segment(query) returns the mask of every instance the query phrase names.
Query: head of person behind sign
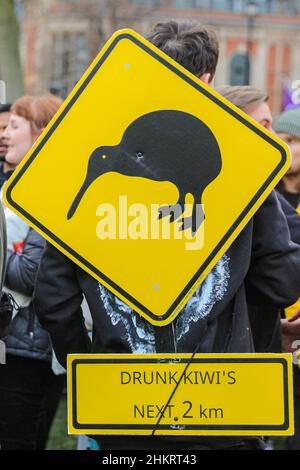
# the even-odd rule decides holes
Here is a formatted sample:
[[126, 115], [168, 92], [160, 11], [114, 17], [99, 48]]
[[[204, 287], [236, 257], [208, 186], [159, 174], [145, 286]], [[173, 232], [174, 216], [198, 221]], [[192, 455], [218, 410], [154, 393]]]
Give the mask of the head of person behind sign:
[[274, 128], [281, 139], [286, 142], [290, 149], [292, 158], [292, 163], [284, 178], [284, 184], [285, 190], [295, 194], [300, 194], [300, 107], [288, 110], [279, 115], [274, 121]]
[[16, 166], [19, 164], [43, 130], [60, 107], [62, 100], [54, 95], [49, 94], [40, 97], [36, 97], [27, 95], [23, 96], [15, 101], [11, 108], [11, 114], [9, 118], [8, 124], [4, 132], [3, 137], [7, 146], [6, 161], [10, 164]]
[[272, 125], [273, 118], [268, 102], [269, 97], [264, 91], [252, 86], [231, 86], [227, 85], [216, 89], [218, 92], [236, 106], [250, 116], [256, 121], [271, 132], [273, 132]]
[[252, 86], [224, 86], [217, 89], [219, 93], [266, 128], [272, 132], [276, 132], [281, 139], [288, 144], [291, 152], [292, 161], [288, 170], [280, 183], [279, 182], [278, 188], [285, 196], [293, 206], [297, 207], [300, 203], [300, 108], [292, 109], [284, 112], [274, 120], [273, 124], [272, 114], [268, 102], [268, 95], [264, 92]]
[[208, 85], [211, 85], [216, 71], [219, 53], [219, 46], [217, 37], [214, 31], [207, 28], [195, 21], [183, 21], [179, 22], [173, 20], [162, 23], [157, 23], [146, 37], [150, 42]]

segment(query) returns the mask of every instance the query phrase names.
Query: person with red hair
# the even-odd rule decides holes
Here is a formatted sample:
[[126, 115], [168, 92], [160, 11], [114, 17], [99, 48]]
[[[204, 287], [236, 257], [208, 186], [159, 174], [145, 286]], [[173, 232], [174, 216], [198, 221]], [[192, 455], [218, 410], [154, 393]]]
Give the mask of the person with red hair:
[[[7, 253], [6, 274], [4, 282], [4, 290], [12, 296], [14, 301], [13, 317], [4, 340], [6, 347], [6, 364], [0, 367], [0, 437], [1, 449], [18, 449], [31, 450], [45, 448], [48, 426], [45, 421], [47, 392], [57, 386], [57, 403], [63, 384], [61, 376], [57, 381], [52, 369], [52, 349], [49, 336], [39, 323], [32, 302], [32, 297], [38, 268], [45, 244], [44, 239], [8, 208], [4, 206], [7, 230]], [[12, 107], [8, 124], [2, 137], [7, 147], [5, 160], [12, 168], [16, 168], [30, 149], [61, 105], [62, 101], [53, 95], [47, 95], [42, 97], [24, 96], [15, 101]]]

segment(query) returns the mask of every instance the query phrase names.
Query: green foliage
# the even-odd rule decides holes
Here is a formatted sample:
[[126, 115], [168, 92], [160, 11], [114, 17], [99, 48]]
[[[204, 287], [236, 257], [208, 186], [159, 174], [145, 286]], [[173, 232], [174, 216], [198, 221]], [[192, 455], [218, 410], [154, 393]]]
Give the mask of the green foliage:
[[67, 403], [66, 398], [67, 397], [63, 396], [60, 401], [59, 407], [52, 426], [47, 446], [47, 450], [76, 450], [77, 442], [76, 436], [72, 436], [68, 435], [67, 428]]
[[23, 81], [23, 77], [20, 63], [19, 44], [19, 29], [17, 20], [15, 14], [13, 0], [0, 0], [1, 7], [0, 8], [0, 55], [1, 59], [0, 72], [0, 80], [3, 80], [6, 84], [7, 101], [10, 102], [14, 100], [23, 94], [24, 94]]

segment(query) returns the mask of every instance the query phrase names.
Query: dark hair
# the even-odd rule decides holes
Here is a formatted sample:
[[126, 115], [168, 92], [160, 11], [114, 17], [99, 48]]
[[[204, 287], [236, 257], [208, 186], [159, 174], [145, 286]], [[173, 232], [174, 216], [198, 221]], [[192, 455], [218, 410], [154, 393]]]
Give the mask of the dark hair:
[[10, 112], [11, 108], [11, 104], [0, 104], [0, 113], [3, 113]]
[[206, 28], [197, 22], [193, 21], [179, 21], [172, 20], [168, 22], [156, 24], [146, 37], [150, 42], [180, 64], [192, 73], [198, 77], [205, 73], [211, 73], [211, 80], [215, 73], [218, 59], [219, 49], [218, 39], [215, 32]]

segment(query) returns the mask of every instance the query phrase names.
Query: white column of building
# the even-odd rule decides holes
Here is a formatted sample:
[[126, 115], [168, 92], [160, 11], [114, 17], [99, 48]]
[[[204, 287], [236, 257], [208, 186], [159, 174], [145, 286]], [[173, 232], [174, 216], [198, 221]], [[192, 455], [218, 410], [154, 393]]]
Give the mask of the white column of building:
[[275, 67], [275, 74], [274, 93], [273, 112], [276, 114], [280, 112], [282, 107], [282, 91], [284, 83], [284, 78], [282, 73], [283, 59], [284, 48], [284, 44], [282, 40], [277, 40], [276, 43]]
[[224, 85], [229, 84], [229, 62], [226, 49], [227, 42], [225, 29], [221, 28], [218, 32], [219, 46], [219, 59], [215, 79], [214, 83], [215, 87]]
[[300, 33], [296, 33], [293, 37], [293, 47], [291, 50], [292, 55], [291, 58], [291, 75], [290, 79], [293, 80], [300, 80], [300, 62], [299, 58], [300, 44]]
[[269, 44], [268, 44], [266, 35], [263, 30], [258, 30], [255, 35], [254, 40], [256, 44], [256, 55], [252, 58], [251, 67], [251, 72], [250, 83], [254, 86], [261, 90], [265, 91], [267, 87], [267, 57]]

